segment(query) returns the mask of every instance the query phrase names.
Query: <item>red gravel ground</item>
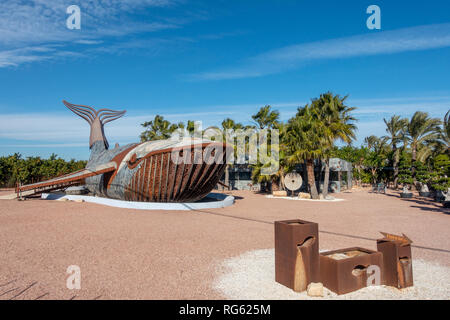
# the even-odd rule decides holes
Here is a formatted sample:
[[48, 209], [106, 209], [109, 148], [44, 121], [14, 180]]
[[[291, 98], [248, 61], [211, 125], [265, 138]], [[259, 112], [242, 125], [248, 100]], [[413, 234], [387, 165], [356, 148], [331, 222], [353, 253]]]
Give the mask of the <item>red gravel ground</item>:
[[[236, 197], [235, 205], [227, 208], [196, 211], [145, 211], [107, 207], [95, 204], [41, 200], [37, 199], [24, 201], [0, 200], [0, 299], [215, 299], [223, 297], [211, 288], [211, 284], [217, 275], [216, 267], [224, 259], [238, 255], [248, 250], [274, 248], [273, 221], [296, 218], [318, 222], [320, 231], [320, 249], [331, 249], [358, 246], [375, 249], [379, 231], [408, 235], [414, 242], [413, 257], [436, 262], [450, 267], [450, 213], [439, 204], [417, 197], [411, 200], [400, 200], [397, 192], [390, 191], [387, 195], [370, 193], [366, 190], [355, 190], [336, 196], [346, 200], [341, 202], [318, 202], [269, 199], [262, 195], [244, 191], [232, 192]], [[66, 289], [67, 269], [71, 264], [81, 267], [81, 290], [70, 290]]]

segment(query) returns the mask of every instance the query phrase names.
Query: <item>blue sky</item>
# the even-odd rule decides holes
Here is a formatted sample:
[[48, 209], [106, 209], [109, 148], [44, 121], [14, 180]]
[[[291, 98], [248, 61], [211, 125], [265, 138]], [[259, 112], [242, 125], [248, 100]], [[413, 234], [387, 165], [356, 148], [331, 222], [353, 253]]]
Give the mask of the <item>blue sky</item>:
[[[269, 104], [280, 111], [283, 121], [294, 115], [297, 107], [328, 90], [341, 95], [349, 95], [348, 104], [358, 108], [354, 115], [359, 119], [357, 146], [368, 134], [384, 135], [383, 119], [395, 114], [407, 116], [420, 109], [441, 118], [450, 107], [450, 2], [445, 0], [413, 1], [296, 1], [236, 0], [221, 1], [157, 0], [87, 1], [43, 0], [23, 1], [5, 0], [0, 3], [0, 156], [18, 152], [25, 156], [48, 156], [53, 152], [64, 158], [88, 159], [89, 128], [87, 124], [64, 107], [60, 100], [65, 99], [73, 103], [128, 111], [124, 117], [107, 125], [105, 129], [110, 144], [136, 142], [142, 129], [139, 124], [160, 114], [172, 122], [199, 120], [206, 126], [219, 124], [226, 116], [243, 123], [249, 123], [252, 115], [263, 105]], [[66, 29], [66, 7], [75, 3], [81, 7], [81, 30]], [[366, 8], [373, 3], [381, 8], [381, 30], [368, 30]]]

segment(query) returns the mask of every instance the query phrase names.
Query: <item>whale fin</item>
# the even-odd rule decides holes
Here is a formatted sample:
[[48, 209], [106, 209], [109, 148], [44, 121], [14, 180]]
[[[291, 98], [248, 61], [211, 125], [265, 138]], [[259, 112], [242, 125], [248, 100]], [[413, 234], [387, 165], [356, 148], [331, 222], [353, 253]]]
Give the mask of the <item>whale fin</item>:
[[103, 141], [105, 149], [109, 149], [109, 144], [105, 136], [104, 131], [104, 125], [109, 122], [116, 120], [123, 116], [126, 112], [126, 110], [120, 111], [116, 111], [104, 108], [97, 111], [93, 108], [89, 106], [72, 104], [63, 99], [63, 104], [70, 110], [88, 122], [91, 128], [90, 137], [89, 147], [92, 148], [93, 144], [98, 141]]
[[86, 178], [106, 173], [115, 171], [117, 168], [117, 163], [113, 161], [107, 163], [99, 165], [93, 168], [89, 169], [84, 169], [68, 174], [48, 180], [27, 185], [18, 186], [16, 189], [16, 195], [27, 196], [48, 191], [73, 185], [82, 184]]

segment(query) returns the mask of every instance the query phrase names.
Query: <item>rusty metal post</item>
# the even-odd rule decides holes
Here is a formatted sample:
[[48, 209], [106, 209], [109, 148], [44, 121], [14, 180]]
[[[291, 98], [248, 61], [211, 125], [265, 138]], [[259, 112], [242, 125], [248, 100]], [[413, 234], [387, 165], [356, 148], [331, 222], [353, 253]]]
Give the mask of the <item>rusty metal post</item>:
[[384, 284], [398, 288], [405, 288], [413, 286], [412, 255], [411, 250], [411, 245], [412, 241], [406, 236], [398, 236], [385, 233], [382, 233], [385, 237], [377, 240], [377, 250], [383, 254], [383, 264]]
[[298, 292], [305, 291], [310, 282], [320, 282], [318, 224], [311, 222], [300, 220], [289, 220], [285, 221], [275, 221], [275, 280], [279, 283], [284, 285]]

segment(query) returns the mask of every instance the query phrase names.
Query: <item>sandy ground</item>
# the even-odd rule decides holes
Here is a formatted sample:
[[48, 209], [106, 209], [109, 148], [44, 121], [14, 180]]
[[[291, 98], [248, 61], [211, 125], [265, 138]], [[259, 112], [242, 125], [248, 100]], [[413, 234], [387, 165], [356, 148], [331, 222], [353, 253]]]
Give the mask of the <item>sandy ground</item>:
[[[236, 204], [228, 208], [186, 212], [166, 211], [146, 211], [114, 208], [88, 203], [50, 201], [34, 199], [25, 201], [0, 200], [0, 299], [215, 299], [228, 297], [214, 285], [227, 272], [220, 267], [226, 261], [252, 250], [273, 249], [273, 221], [296, 218], [318, 222], [320, 230], [319, 244], [321, 249], [335, 249], [358, 246], [375, 249], [379, 231], [407, 234], [414, 242], [413, 258], [450, 268], [450, 228], [449, 212], [440, 205], [424, 199], [401, 200], [394, 191], [386, 195], [369, 193], [366, 189], [336, 195], [347, 201], [335, 202], [291, 201], [283, 199], [270, 199], [263, 195], [242, 191], [232, 193], [236, 196]], [[70, 290], [66, 289], [67, 267], [75, 264], [81, 268], [81, 290]], [[0, 195], [7, 193], [0, 190]]]

